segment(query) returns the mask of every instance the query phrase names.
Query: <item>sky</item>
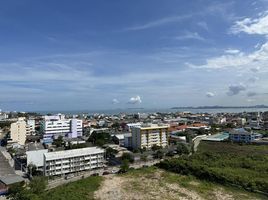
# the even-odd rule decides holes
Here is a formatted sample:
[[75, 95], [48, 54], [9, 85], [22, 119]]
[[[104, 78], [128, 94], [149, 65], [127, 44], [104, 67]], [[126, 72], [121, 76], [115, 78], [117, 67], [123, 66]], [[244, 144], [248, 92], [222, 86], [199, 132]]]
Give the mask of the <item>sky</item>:
[[88, 110], [144, 107], [142, 108], [167, 108], [175, 106], [201, 106], [210, 105], [235, 106], [264, 104], [268, 105], [268, 0], [251, 1], [247, 0], [224, 1], [220, 0], [80, 0], [23, 0], [0, 0], [0, 109], [5, 110], [29, 111], [54, 110]]

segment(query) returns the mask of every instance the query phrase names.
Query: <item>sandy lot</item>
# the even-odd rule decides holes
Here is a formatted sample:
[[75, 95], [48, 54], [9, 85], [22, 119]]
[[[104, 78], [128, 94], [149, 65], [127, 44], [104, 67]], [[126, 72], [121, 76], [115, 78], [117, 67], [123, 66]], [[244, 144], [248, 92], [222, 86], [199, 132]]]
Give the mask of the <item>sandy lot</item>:
[[[203, 200], [201, 199], [230, 200], [236, 199], [232, 194], [227, 192], [223, 189], [216, 188], [218, 190], [212, 189], [211, 192], [211, 197], [206, 198], [196, 191], [183, 187], [178, 183], [170, 183], [164, 180], [163, 173], [159, 170], [151, 174], [146, 174], [143, 176], [134, 176], [124, 175], [120, 176], [110, 175], [106, 177], [102, 185], [99, 190], [95, 192], [95, 198], [99, 200]], [[189, 183], [196, 187], [199, 183], [193, 181]]]

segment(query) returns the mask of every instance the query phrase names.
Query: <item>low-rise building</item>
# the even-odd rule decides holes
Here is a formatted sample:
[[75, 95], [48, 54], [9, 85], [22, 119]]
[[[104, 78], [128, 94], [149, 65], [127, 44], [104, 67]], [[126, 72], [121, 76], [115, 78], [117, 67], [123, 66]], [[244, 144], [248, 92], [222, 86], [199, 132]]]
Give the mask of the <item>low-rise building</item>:
[[44, 175], [46, 176], [63, 175], [76, 172], [95, 169], [102, 168], [104, 167], [105, 157], [105, 150], [100, 148], [94, 147], [89, 147], [87, 148], [83, 148], [70, 150], [53, 152], [49, 152], [44, 154]]
[[250, 143], [257, 139], [259, 139], [263, 136], [262, 135], [257, 133], [251, 132], [246, 131], [244, 128], [240, 128], [238, 129], [233, 129], [230, 131], [229, 132], [229, 138], [231, 141], [238, 142], [243, 142]]
[[27, 166], [31, 165], [31, 164], [36, 166], [37, 168], [37, 170], [43, 171], [44, 163], [44, 154], [48, 152], [48, 149], [45, 149], [43, 145], [40, 143], [29, 143], [27, 147], [26, 155], [27, 159]]

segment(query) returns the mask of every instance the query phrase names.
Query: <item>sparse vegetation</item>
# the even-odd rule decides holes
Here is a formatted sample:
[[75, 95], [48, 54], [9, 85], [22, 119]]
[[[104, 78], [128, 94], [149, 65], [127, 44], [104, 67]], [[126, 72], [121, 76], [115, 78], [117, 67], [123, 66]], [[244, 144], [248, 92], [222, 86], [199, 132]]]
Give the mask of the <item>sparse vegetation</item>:
[[228, 143], [201, 142], [198, 152], [191, 156], [183, 156], [179, 158], [172, 158], [164, 161], [159, 164], [161, 168], [185, 175], [193, 175], [204, 180], [216, 182], [227, 185], [235, 185], [251, 191], [260, 191], [268, 193], [268, 146], [243, 145]]

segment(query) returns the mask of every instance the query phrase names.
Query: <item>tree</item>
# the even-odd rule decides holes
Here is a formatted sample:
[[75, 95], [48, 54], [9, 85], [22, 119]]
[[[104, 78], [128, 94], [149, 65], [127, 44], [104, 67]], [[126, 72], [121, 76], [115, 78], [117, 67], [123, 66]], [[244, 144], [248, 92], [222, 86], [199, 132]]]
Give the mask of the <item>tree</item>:
[[157, 145], [153, 145], [151, 149], [152, 149], [153, 153], [154, 152], [158, 150], [162, 149], [162, 147]]
[[123, 160], [121, 165], [120, 168], [120, 172], [124, 173], [128, 171], [129, 169], [129, 161], [127, 160]]
[[30, 190], [32, 193], [38, 195], [44, 193], [45, 190], [47, 186], [47, 181], [45, 177], [34, 177], [29, 184]]
[[29, 164], [27, 167], [28, 172], [30, 176], [30, 178], [33, 176], [38, 175], [37, 167], [33, 164]]
[[115, 157], [115, 156], [118, 152], [119, 151], [110, 147], [109, 147], [107, 148], [106, 149], [106, 156], [109, 157]]
[[155, 153], [154, 157], [160, 159], [162, 159], [164, 155], [163, 151], [159, 150]]
[[60, 135], [57, 139], [54, 139], [53, 144], [57, 146], [55, 147], [61, 147], [63, 144], [63, 136]]
[[125, 160], [127, 160], [131, 163], [135, 162], [134, 161], [134, 155], [130, 153], [124, 153], [122, 154], [122, 158], [123, 162]]
[[113, 143], [112, 140], [112, 139], [109, 133], [105, 132], [98, 133], [94, 131], [90, 136], [88, 140], [88, 142], [90, 142], [98, 146], [103, 146], [104, 144]]
[[15, 200], [41, 200], [41, 199], [38, 194], [35, 194], [30, 191], [32, 190], [27, 189], [24, 185], [24, 183], [17, 183], [10, 186], [8, 191], [9, 193], [7, 197], [8, 199]]
[[142, 160], [140, 161], [146, 162], [147, 160], [147, 155], [143, 154], [144, 155], [141, 155], [140, 159]]
[[177, 149], [177, 153], [180, 155], [185, 154], [189, 154], [189, 152], [190, 154], [189, 149], [186, 145], [187, 144], [179, 143], [178, 142]]

